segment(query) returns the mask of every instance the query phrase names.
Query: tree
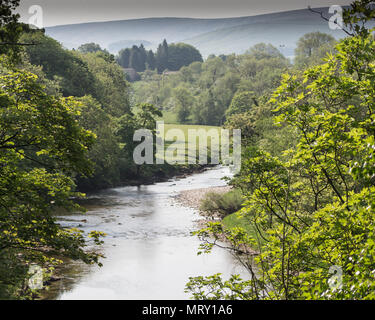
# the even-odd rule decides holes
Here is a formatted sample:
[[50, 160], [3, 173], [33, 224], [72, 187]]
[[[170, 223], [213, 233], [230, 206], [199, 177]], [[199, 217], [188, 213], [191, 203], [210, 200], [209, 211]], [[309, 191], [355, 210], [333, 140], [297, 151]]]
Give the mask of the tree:
[[217, 79], [218, 79], [224, 75], [227, 70], [226, 69], [225, 63], [220, 58], [216, 57], [207, 60], [202, 66], [202, 71], [203, 73], [201, 81], [202, 81], [202, 86], [206, 87], [207, 88], [213, 85]]
[[300, 67], [305, 67], [314, 63], [321, 62], [328, 52], [332, 52], [334, 48], [336, 42], [335, 38], [330, 35], [324, 33], [318, 32], [313, 32], [305, 35], [298, 40], [297, 47], [295, 51], [295, 64]]
[[197, 103], [194, 108], [194, 112], [193, 116], [196, 123], [207, 125], [219, 125], [222, 115], [216, 112], [217, 105], [211, 90], [206, 90], [201, 93], [197, 100], [196, 98]]
[[104, 52], [106, 51], [102, 49], [99, 44], [93, 43], [87, 43], [82, 45], [78, 48], [78, 52], [79, 51], [83, 53], [94, 53], [100, 51]]
[[134, 46], [131, 51], [129, 59], [129, 68], [132, 68], [136, 70], [136, 71], [143, 72], [145, 69], [145, 60], [142, 59], [144, 58], [139, 50], [140, 49], [135, 46]]
[[[1, 28], [5, 27], [10, 23], [17, 23], [19, 18], [19, 14], [14, 13], [15, 9], [19, 6], [19, 0], [3, 0], [0, 5], [0, 26]], [[1, 35], [7, 37], [6, 30], [1, 31]]]
[[129, 62], [131, 50], [128, 48], [120, 50], [117, 60], [118, 64], [124, 68], [128, 68], [129, 66]]
[[155, 56], [152, 50], [149, 50], [147, 53], [147, 60], [146, 58], [147, 65], [147, 69], [154, 70], [156, 67], [156, 61]]
[[114, 117], [119, 117], [130, 111], [130, 103], [128, 97], [128, 85], [123, 70], [119, 67], [117, 63], [101, 52], [95, 52], [97, 53], [82, 54], [76, 53], [81, 61], [86, 65], [88, 70], [93, 77], [93, 86], [92, 95], [99, 102], [106, 113]]
[[119, 53], [117, 58], [117, 62], [124, 68], [133, 68], [138, 72], [142, 72], [146, 69], [152, 70], [156, 68], [156, 62], [154, 54], [152, 50], [146, 51], [142, 43], [139, 47], [135, 45], [131, 48], [122, 49]]
[[243, 113], [235, 113], [230, 115], [227, 119], [225, 123], [225, 128], [230, 130], [237, 129], [241, 128], [241, 143], [244, 145], [257, 134], [255, 126], [255, 119], [253, 112], [251, 112], [252, 110], [251, 111], [247, 111]]
[[290, 64], [289, 60], [284, 57], [276, 48], [270, 45], [260, 44], [248, 50], [247, 53], [237, 58], [237, 62], [232, 63], [232, 67], [241, 75], [242, 80], [238, 89], [242, 91], [252, 91], [259, 97], [265, 94], [270, 94], [280, 83], [282, 74], [289, 68]]
[[252, 106], [257, 104], [257, 101], [255, 96], [253, 92], [247, 91], [243, 92], [237, 92], [234, 96], [229, 107], [226, 112], [226, 116], [228, 117], [234, 114], [238, 114], [247, 112], [248, 110], [249, 112], [252, 107]]
[[19, 6], [19, 0], [2, 0], [0, 3], [0, 54], [6, 53], [12, 56], [13, 59], [19, 59], [20, 47], [17, 43], [22, 32], [25, 27], [18, 23], [20, 15], [15, 13], [15, 9]]
[[[65, 229], [58, 224], [52, 213], [59, 207], [70, 211], [80, 209], [71, 199], [82, 195], [74, 191], [75, 184], [71, 177], [76, 174], [90, 174], [92, 166], [87, 157], [87, 151], [93, 144], [95, 137], [92, 133], [83, 129], [77, 122], [79, 103], [72, 98], [60, 98], [47, 95], [37, 81], [37, 77], [31, 73], [15, 69], [1, 59], [0, 93], [1, 107], [0, 115], [0, 192], [0, 297], [19, 297], [30, 293], [30, 289], [24, 284], [28, 276], [28, 268], [32, 262], [44, 268], [46, 272], [60, 261], [56, 257], [63, 256], [82, 260], [87, 263], [98, 262], [99, 254], [84, 251], [87, 242], [79, 229]], [[100, 233], [93, 232], [89, 235], [99, 244]]]
[[161, 73], [166, 69], [168, 68], [169, 50], [168, 51], [169, 48], [166, 40], [164, 39], [163, 43], [161, 44], [159, 44], [156, 54], [156, 64], [158, 72]]
[[24, 33], [21, 38], [21, 42], [38, 43], [38, 45], [32, 46], [27, 46], [25, 49], [28, 59], [31, 64], [44, 67], [42, 68], [48, 79], [52, 80], [54, 79], [60, 82], [61, 89], [64, 96], [77, 96], [79, 97], [88, 94], [95, 96], [94, 81], [94, 76], [90, 73], [86, 64], [76, 53], [64, 49], [59, 42], [45, 35], [42, 31]]
[[[156, 119], [162, 116], [161, 111], [151, 104], [147, 103], [143, 103], [136, 106], [137, 112], [131, 112], [118, 119], [117, 131], [117, 135], [123, 145], [122, 150], [127, 165], [122, 167], [122, 171], [121, 175], [124, 177], [128, 177], [133, 175], [137, 178], [140, 178], [141, 170], [141, 166], [134, 164], [133, 156], [133, 152], [138, 143], [133, 139], [135, 131], [139, 129], [143, 129], [150, 130], [155, 140], [156, 132]], [[154, 147], [154, 157], [156, 150], [154, 145]]]
[[142, 63], [141, 70], [138, 71], [142, 72], [146, 69], [147, 57], [147, 53], [142, 43], [139, 47], [138, 51], [139, 51], [140, 60]]
[[168, 50], [168, 62], [167, 66], [168, 70], [176, 71], [181, 69], [182, 66], [187, 66], [196, 61], [203, 62], [202, 56], [198, 50], [194, 47], [190, 45], [183, 43], [173, 44], [169, 45]]
[[177, 117], [179, 122], [182, 123], [186, 123], [189, 117], [194, 104], [194, 98], [187, 88], [181, 87], [177, 87], [179, 88], [174, 89], [173, 94], [177, 102]]
[[284, 58], [280, 51], [275, 47], [271, 44], [260, 43], [255, 45], [246, 52], [246, 54], [248, 54], [254, 57], [258, 60], [264, 59], [279, 58]]
[[97, 100], [90, 96], [85, 96], [78, 99], [81, 102], [79, 123], [84, 129], [89, 130], [96, 135], [96, 139], [95, 143], [90, 149], [88, 153], [89, 158], [93, 164], [93, 174], [89, 176], [85, 176], [81, 175], [76, 178], [78, 190], [85, 191], [94, 191], [119, 185], [120, 181], [120, 148], [118, 140], [115, 134], [115, 124], [110, 115], [104, 109]]

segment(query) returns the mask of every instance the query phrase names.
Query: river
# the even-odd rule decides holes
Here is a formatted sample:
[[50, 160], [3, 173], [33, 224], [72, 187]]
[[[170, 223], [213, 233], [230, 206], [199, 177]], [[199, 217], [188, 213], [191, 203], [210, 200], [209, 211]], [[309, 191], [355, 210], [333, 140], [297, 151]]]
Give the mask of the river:
[[47, 294], [47, 299], [187, 299], [191, 296], [183, 291], [185, 286], [191, 276], [210, 275], [221, 272], [225, 278], [234, 273], [242, 273], [241, 268], [225, 250], [215, 248], [211, 254], [197, 255], [199, 240], [190, 233], [198, 228], [196, 221], [201, 218], [195, 210], [179, 205], [174, 198], [180, 191], [226, 185], [222, 178], [230, 175], [229, 168], [217, 167], [201, 173], [194, 174], [186, 178], [139, 187], [123, 187], [106, 190], [90, 196], [83, 204], [87, 209], [87, 213], [59, 216], [60, 223], [65, 226], [77, 227], [85, 231], [94, 230], [106, 232], [105, 242], [100, 251], [107, 257], [102, 260], [104, 267], [90, 266], [76, 262], [66, 263], [63, 268], [64, 279], [53, 283]]

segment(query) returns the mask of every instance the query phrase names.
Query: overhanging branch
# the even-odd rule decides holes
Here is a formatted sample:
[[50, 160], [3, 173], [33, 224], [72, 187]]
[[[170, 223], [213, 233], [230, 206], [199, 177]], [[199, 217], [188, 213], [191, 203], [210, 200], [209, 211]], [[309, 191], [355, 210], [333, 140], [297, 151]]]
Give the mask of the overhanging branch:
[[[323, 12], [318, 11], [311, 8], [311, 6], [308, 6], [308, 9], [312, 12], [320, 15], [322, 19], [323, 19], [328, 22], [330, 21], [330, 19], [324, 16], [323, 13]], [[339, 28], [348, 35], [350, 36], [354, 36], [355, 35], [342, 27]]]
[[22, 46], [29, 46], [38, 45], [38, 43], [20, 43], [4, 42], [0, 42], [0, 45], [4, 45], [3, 46], [7, 45]]

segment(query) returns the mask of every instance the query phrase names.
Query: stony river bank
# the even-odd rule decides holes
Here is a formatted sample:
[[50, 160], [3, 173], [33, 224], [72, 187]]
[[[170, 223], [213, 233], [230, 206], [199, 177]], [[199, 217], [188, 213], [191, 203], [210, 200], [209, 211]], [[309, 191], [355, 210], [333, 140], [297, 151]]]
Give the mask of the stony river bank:
[[178, 196], [176, 196], [176, 200], [183, 205], [197, 210], [199, 211], [201, 202], [205, 197], [208, 193], [212, 192], [217, 193], [225, 193], [230, 191], [232, 187], [228, 186], [220, 186], [218, 187], [214, 187], [202, 188], [190, 190], [185, 190], [180, 192]]

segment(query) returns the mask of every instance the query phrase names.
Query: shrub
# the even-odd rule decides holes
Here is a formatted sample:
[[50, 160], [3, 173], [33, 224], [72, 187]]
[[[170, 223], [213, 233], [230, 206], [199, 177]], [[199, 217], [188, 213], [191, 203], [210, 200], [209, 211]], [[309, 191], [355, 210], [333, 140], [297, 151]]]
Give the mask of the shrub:
[[237, 211], [241, 208], [243, 202], [243, 198], [242, 194], [240, 190], [232, 190], [228, 192], [223, 194], [212, 192], [207, 193], [205, 197], [201, 202], [200, 210], [208, 213], [212, 215], [215, 214], [219, 214], [222, 218]]

